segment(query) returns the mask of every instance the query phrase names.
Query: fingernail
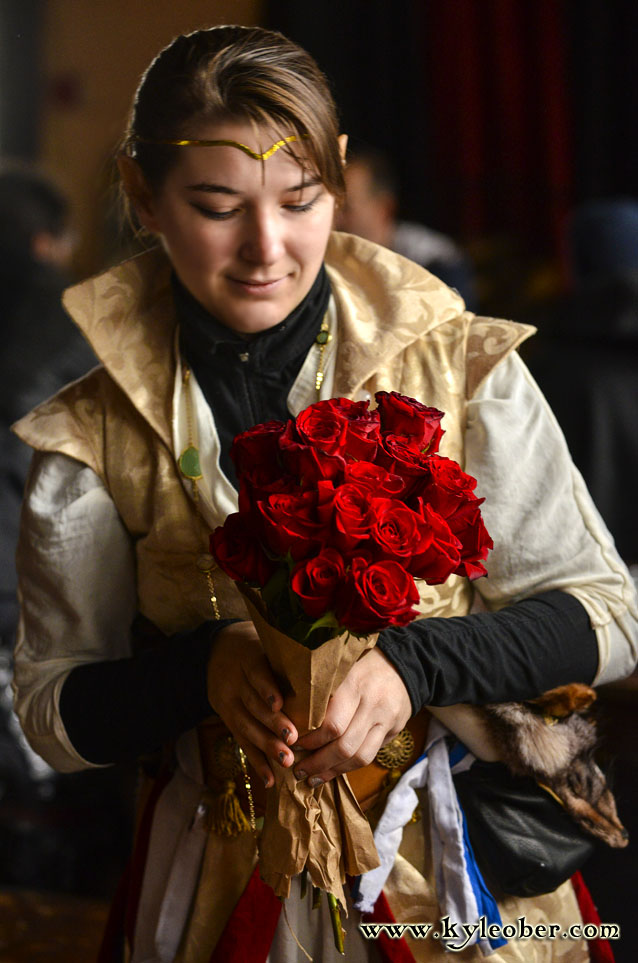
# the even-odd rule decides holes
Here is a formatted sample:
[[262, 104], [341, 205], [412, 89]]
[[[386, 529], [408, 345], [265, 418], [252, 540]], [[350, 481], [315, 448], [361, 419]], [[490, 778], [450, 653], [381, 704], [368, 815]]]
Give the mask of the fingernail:
[[283, 728], [282, 731], [282, 738], [287, 744], [287, 738], [290, 734], [290, 730], [287, 728]]
[[296, 779], [299, 781], [307, 778], [307, 773], [302, 770], [299, 770], [294, 774]]
[[280, 751], [279, 754], [279, 760], [283, 763], [284, 760], [286, 755], [284, 751]]
[[323, 784], [325, 782], [321, 777], [315, 776], [308, 779], [308, 784], [311, 788], [315, 788]]
[[275, 696], [272, 694], [268, 696], [267, 701], [271, 708], [274, 704], [275, 700]]
[[269, 777], [263, 777], [265, 788], [269, 788], [269, 784], [270, 782]]

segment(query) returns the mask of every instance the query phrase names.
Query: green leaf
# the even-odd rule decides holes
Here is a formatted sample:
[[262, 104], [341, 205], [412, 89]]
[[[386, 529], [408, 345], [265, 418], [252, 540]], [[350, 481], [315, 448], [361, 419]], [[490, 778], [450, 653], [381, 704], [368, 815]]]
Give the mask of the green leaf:
[[288, 572], [285, 566], [280, 566], [273, 574], [262, 590], [262, 597], [264, 602], [268, 609], [276, 610], [278, 601], [281, 595], [286, 592], [288, 581]]
[[313, 632], [321, 628], [329, 628], [340, 629], [341, 627], [333, 611], [328, 611], [311, 625], [308, 631], [308, 635]]

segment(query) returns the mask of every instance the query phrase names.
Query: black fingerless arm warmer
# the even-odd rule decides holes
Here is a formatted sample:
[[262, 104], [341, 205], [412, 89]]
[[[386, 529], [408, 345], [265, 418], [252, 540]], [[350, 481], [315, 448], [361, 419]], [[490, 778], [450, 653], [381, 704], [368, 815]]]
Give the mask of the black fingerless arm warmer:
[[[462, 702], [477, 704], [526, 699], [561, 684], [576, 681], [591, 683], [599, 664], [596, 637], [580, 601], [560, 591], [552, 591], [518, 602], [496, 613], [479, 613], [461, 617], [424, 619], [382, 632], [377, 645], [399, 672], [407, 688], [415, 712], [425, 705], [447, 705]], [[133, 658], [82, 665], [72, 670], [62, 689], [59, 710], [68, 735], [79, 754], [92, 763], [110, 763], [149, 752], [204, 720], [213, 712], [207, 698], [207, 664], [214, 635], [233, 620], [205, 623], [197, 631], [168, 638]]]
[[213, 712], [207, 696], [207, 666], [213, 640], [217, 633], [237, 619], [203, 623], [197, 630], [163, 639], [132, 658], [91, 663], [74, 667], [63, 685], [60, 697], [60, 714], [68, 736], [76, 751], [88, 761], [97, 764], [113, 763], [149, 753], [201, 722]]
[[532, 698], [553, 687], [571, 682], [591, 683], [598, 669], [598, 649], [596, 636], [585, 610], [577, 599], [561, 591], [549, 591], [518, 602], [497, 612], [484, 612], [459, 617], [422, 619], [402, 628], [388, 628], [380, 634], [378, 646], [399, 672], [408, 690], [415, 714], [425, 705], [444, 706], [458, 703], [483, 704], [494, 702], [517, 701]]

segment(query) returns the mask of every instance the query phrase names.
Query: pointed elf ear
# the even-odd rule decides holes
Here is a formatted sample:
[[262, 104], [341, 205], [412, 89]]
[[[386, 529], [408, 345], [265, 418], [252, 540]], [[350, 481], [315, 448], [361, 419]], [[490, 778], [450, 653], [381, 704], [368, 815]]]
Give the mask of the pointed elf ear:
[[348, 134], [343, 133], [338, 136], [339, 149], [340, 153], [342, 162], [345, 166], [346, 160], [346, 156], [348, 141]]
[[117, 159], [117, 164], [120, 176], [125, 192], [134, 211], [141, 225], [152, 233], [160, 233], [155, 217], [153, 196], [140, 167], [134, 159], [124, 154], [120, 154]]

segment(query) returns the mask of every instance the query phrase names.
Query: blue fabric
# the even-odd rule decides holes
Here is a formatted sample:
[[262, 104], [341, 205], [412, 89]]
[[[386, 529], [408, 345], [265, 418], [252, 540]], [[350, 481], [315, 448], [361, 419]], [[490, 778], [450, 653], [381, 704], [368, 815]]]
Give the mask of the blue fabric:
[[[487, 886], [475, 859], [469, 836], [465, 814], [459, 803], [459, 807], [463, 821], [463, 834], [466, 866], [479, 911], [479, 916], [485, 916], [488, 926], [494, 922], [502, 927], [502, 920], [498, 906]], [[507, 940], [502, 936], [498, 939], [488, 937], [491, 948], [496, 949], [507, 944]]]

